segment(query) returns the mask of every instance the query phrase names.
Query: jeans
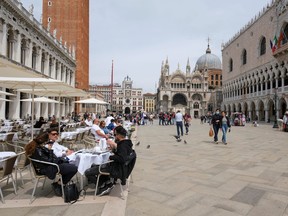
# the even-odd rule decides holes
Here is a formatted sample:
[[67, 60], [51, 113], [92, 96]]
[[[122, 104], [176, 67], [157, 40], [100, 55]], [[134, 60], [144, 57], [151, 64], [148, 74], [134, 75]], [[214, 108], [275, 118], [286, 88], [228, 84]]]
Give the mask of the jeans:
[[180, 133], [181, 131], [181, 136], [183, 136], [183, 122], [182, 121], [180, 122], [176, 122], [177, 132], [177, 136], [180, 137]]
[[214, 135], [214, 141], [217, 142], [218, 140], [218, 133], [220, 126], [218, 125], [213, 125]]
[[222, 127], [222, 142], [225, 143], [227, 142], [227, 138], [226, 140], [227, 135], [228, 125], [227, 124], [223, 124]]
[[185, 123], [186, 134], [188, 134], [189, 130], [189, 123]]

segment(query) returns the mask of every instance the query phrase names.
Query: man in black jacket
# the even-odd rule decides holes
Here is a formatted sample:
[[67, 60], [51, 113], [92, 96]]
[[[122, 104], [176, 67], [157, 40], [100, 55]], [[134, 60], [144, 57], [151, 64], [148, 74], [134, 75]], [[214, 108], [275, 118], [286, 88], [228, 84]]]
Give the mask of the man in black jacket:
[[221, 126], [221, 121], [222, 117], [220, 113], [219, 109], [216, 109], [216, 111], [212, 117], [211, 122], [212, 126], [213, 124], [214, 136], [214, 140], [215, 144], [218, 144], [218, 132]]
[[[121, 126], [117, 126], [114, 130], [115, 142], [111, 140], [107, 140], [107, 144], [109, 145], [112, 150], [114, 154], [109, 157], [109, 160], [114, 160], [110, 164], [102, 168], [104, 169], [100, 171], [109, 172], [111, 176], [103, 176], [100, 178], [101, 182], [100, 182], [97, 194], [101, 196], [109, 193], [113, 189], [114, 185], [110, 180], [110, 178], [119, 179], [121, 180], [122, 185], [126, 185], [126, 179], [129, 175], [133, 167], [127, 165], [127, 161], [132, 160], [131, 156], [134, 151], [132, 148], [133, 145], [130, 139], [126, 139], [127, 131]], [[95, 183], [96, 185], [97, 176], [99, 173], [99, 165], [93, 165], [85, 171], [85, 175], [88, 179], [88, 182]], [[136, 156], [134, 153], [134, 160]], [[135, 164], [135, 159], [134, 162]]]

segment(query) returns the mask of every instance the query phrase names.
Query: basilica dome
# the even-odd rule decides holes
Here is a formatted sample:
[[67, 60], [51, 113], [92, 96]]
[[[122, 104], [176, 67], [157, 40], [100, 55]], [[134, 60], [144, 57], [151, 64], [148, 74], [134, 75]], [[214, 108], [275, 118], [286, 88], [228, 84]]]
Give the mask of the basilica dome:
[[208, 47], [206, 51], [206, 54], [203, 55], [197, 60], [195, 68], [197, 70], [202, 70], [206, 68], [209, 69], [222, 69], [222, 66], [221, 61], [219, 57], [213, 54], [211, 54], [211, 51], [208, 44]]

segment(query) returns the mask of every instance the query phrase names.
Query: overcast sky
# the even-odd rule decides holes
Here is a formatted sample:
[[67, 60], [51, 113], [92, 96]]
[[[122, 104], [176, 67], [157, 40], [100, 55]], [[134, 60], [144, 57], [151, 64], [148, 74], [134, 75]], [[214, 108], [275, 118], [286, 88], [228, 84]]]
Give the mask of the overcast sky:
[[[160, 74], [161, 64], [168, 56], [170, 67], [170, 73], [174, 72], [177, 68], [179, 63], [181, 71], [185, 71], [187, 60], [189, 57], [191, 68], [194, 68], [198, 58], [205, 53], [207, 46], [207, 37], [211, 38], [210, 45], [212, 53], [217, 55], [221, 60], [221, 44], [228, 41], [246, 24], [268, 4], [272, 0], [203, 0], [199, 1], [193, 0], [90, 0], [90, 84], [109, 84], [111, 77], [111, 70], [112, 58], [114, 61], [114, 82], [121, 83], [127, 74], [133, 81], [133, 87], [139, 88], [143, 88], [145, 94], [147, 92], [155, 93]], [[34, 16], [39, 20], [42, 9], [42, 0], [22, 0], [24, 7], [29, 9], [29, 5], [34, 4]]]

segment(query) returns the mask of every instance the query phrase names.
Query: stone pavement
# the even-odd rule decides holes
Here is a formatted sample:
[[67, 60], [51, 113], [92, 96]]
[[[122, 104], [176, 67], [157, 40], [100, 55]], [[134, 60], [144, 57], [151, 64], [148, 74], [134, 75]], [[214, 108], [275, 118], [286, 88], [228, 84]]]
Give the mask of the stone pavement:
[[[288, 216], [288, 211], [287, 207], [288, 201], [288, 134], [272, 128], [271, 124], [262, 124], [258, 127], [251, 127], [250, 123], [243, 127], [232, 127], [231, 133], [228, 134], [228, 145], [214, 144], [213, 139], [208, 136], [209, 124], [200, 124], [200, 120], [193, 120], [189, 135], [184, 135], [181, 142], [177, 142], [173, 136], [176, 132], [176, 126], [159, 126], [155, 120], [153, 126], [138, 126], [136, 139], [140, 141], [140, 145], [136, 147], [138, 157], [133, 173], [133, 182], [130, 187], [125, 216], [170, 216], [174, 215], [181, 216], [257, 216]], [[185, 139], [188, 144], [183, 144]], [[147, 145], [151, 146], [148, 150]]]
[[[172, 136], [176, 134], [176, 126], [159, 126], [155, 120], [153, 126], [140, 126], [132, 136], [135, 144], [140, 140], [140, 145], [135, 147], [138, 157], [133, 173], [133, 183], [130, 183], [128, 199], [126, 190], [124, 200], [120, 198], [119, 187], [115, 188], [109, 196], [98, 197], [93, 200], [94, 188], [88, 188], [85, 199], [72, 205], [64, 203], [62, 199], [54, 196], [48, 181], [43, 191], [38, 187], [36, 200], [29, 206], [29, 201], [32, 190], [33, 184], [29, 179], [30, 174], [26, 173], [24, 190], [20, 188], [16, 197], [10, 189], [4, 186], [3, 191], [7, 204], [0, 203], [0, 216], [16, 215], [20, 216], [29, 215], [51, 215], [78, 216], [82, 214], [86, 216], [94, 215], [109, 216], [168, 216], [172, 215], [183, 216], [238, 216], [242, 215], [253, 216], [288, 216], [287, 204], [288, 200], [288, 134], [272, 128], [272, 125], [261, 125], [255, 128], [248, 125], [244, 127], [232, 127], [232, 131], [228, 135], [228, 145], [214, 144], [208, 134], [209, 124], [200, 124], [199, 120], [193, 120], [189, 135], [184, 135], [180, 143]], [[147, 145], [151, 146], [148, 150]]]

